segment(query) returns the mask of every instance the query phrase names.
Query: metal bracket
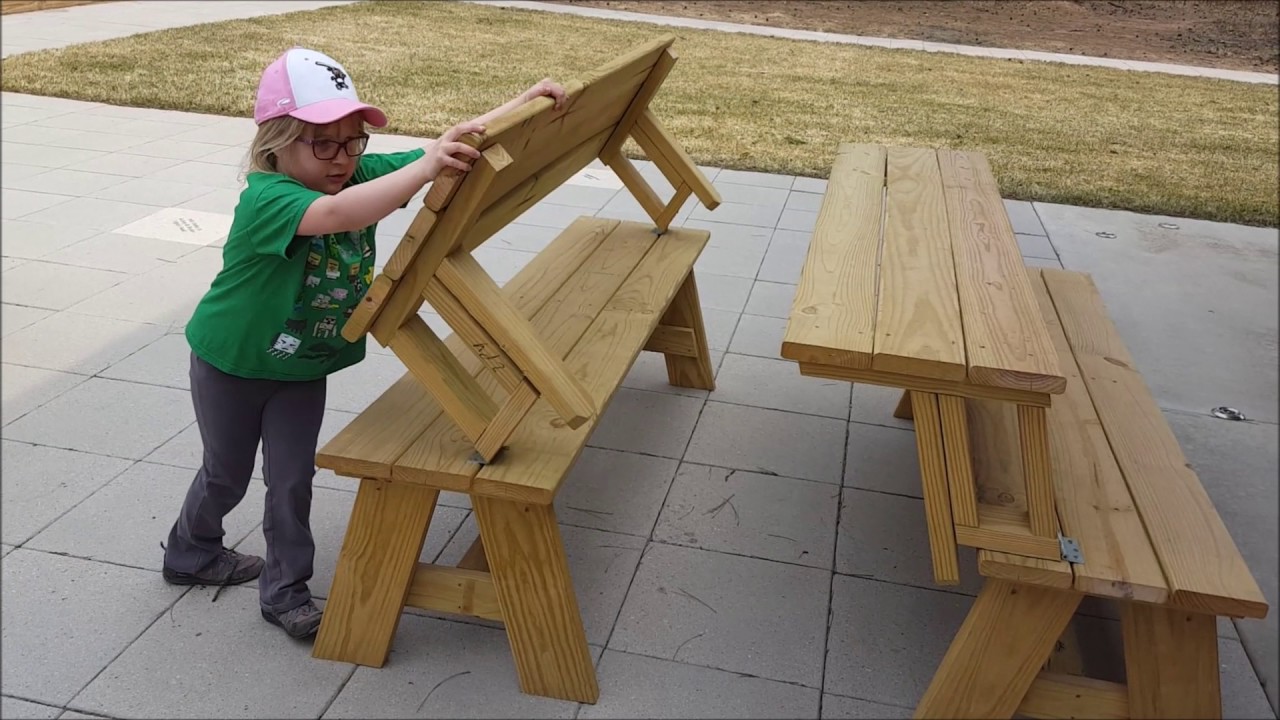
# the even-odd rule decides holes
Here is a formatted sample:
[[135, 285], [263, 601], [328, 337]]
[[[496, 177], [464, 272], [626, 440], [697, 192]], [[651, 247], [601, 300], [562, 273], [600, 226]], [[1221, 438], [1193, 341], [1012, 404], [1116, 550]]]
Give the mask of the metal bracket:
[[485, 461], [482, 455], [477, 452], [473, 451], [469, 457], [468, 460], [483, 467], [493, 462], [496, 462], [505, 450], [505, 446], [495, 454], [493, 461]]
[[1080, 564], [1084, 562], [1082, 553], [1077, 542], [1074, 538], [1067, 537], [1059, 533], [1058, 538], [1061, 556], [1063, 560], [1076, 564]]

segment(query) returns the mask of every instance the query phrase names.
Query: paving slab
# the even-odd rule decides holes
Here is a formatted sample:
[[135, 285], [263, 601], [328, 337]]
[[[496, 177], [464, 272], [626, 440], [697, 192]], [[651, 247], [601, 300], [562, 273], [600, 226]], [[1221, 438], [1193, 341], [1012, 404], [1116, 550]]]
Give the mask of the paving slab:
[[742, 312], [747, 302], [753, 283], [751, 279], [746, 277], [697, 272], [695, 268], [695, 281], [697, 285], [699, 298], [702, 307], [738, 313]]
[[[132, 461], [24, 443], [3, 439], [0, 457], [0, 486], [3, 490], [3, 541], [11, 545], [20, 545], [96, 492], [131, 466]], [[103, 518], [105, 522], [116, 522], [119, 518]]]
[[738, 321], [731, 341], [728, 345], [728, 350], [734, 353], [771, 359], [778, 358], [787, 323], [785, 318], [759, 316], [744, 313]]
[[822, 720], [842, 718], [865, 718], [869, 720], [880, 720], [900, 718], [904, 719], [913, 717], [913, 708], [893, 706], [865, 700], [823, 693], [821, 716]]
[[184, 334], [174, 332], [161, 335], [153, 341], [100, 372], [101, 377], [116, 379], [145, 384], [161, 385], [186, 390], [190, 389], [189, 375], [191, 359], [191, 348]]
[[840, 482], [842, 468], [841, 441], [845, 435], [846, 424], [843, 420], [707, 401], [684, 457], [689, 462], [836, 484]]
[[[4, 647], [10, 661], [0, 664], [4, 692], [63, 707], [179, 598], [183, 590], [165, 585], [158, 573], [18, 548], [5, 557], [2, 564], [3, 624]], [[175, 659], [159, 672], [181, 665]]]
[[43, 704], [35, 703], [7, 696], [0, 697], [0, 715], [7, 719], [29, 719], [33, 720], [57, 718], [63, 712], [62, 708]]
[[[1234, 406], [1256, 420], [1280, 421], [1277, 342], [1278, 314], [1277, 264], [1280, 235], [1277, 230], [1035, 202], [1035, 207], [1066, 267], [1091, 273], [1111, 317], [1161, 407], [1203, 413], [1222, 405]], [[1098, 237], [1099, 232], [1114, 234], [1114, 238]]]
[[654, 543], [647, 547], [607, 648], [688, 663], [818, 688], [821, 684], [823, 643], [830, 573], [819, 569]]
[[654, 527], [679, 465], [677, 460], [634, 453], [586, 447], [564, 481], [554, 501], [557, 518], [561, 523], [647, 538]]
[[[69, 704], [74, 709], [117, 717], [248, 718], [273, 717], [318, 717], [353, 672], [354, 665], [312, 659], [309, 644], [293, 640], [260, 617], [257, 588], [243, 586], [226, 587], [213, 603], [216, 588], [193, 587], [168, 612], [158, 613], [159, 617]], [[157, 584], [161, 584], [158, 573], [149, 573]]]
[[839, 492], [828, 484], [694, 464], [682, 464], [653, 531], [653, 540], [665, 543], [827, 569], [832, 567], [833, 540], [836, 532]]
[[710, 234], [708, 242], [695, 265], [695, 271], [699, 276], [704, 273], [754, 279], [765, 256], [772, 233], [770, 229], [728, 222], [717, 210], [709, 220], [691, 220], [680, 224], [684, 227], [705, 230]]
[[65, 310], [128, 279], [130, 275], [111, 271], [72, 266], [38, 260], [33, 260], [24, 264], [20, 271], [6, 277], [0, 295], [5, 303], [15, 304], [54, 310]]
[[173, 327], [184, 325], [221, 267], [221, 248], [203, 247], [181, 258], [178, 262], [165, 265], [149, 272], [131, 277], [69, 308], [77, 313]]
[[683, 456], [703, 406], [701, 399], [666, 393], [651, 392], [621, 387], [615, 394], [588, 441], [588, 446], [639, 453], [677, 459]]
[[720, 402], [752, 406], [841, 419], [848, 419], [851, 383], [802, 376], [796, 363], [784, 360], [736, 354], [731, 352], [725, 356], [717, 376], [717, 389], [710, 394], [710, 399]]
[[854, 382], [851, 395], [850, 419], [854, 422], [863, 424], [880, 425], [909, 430], [914, 430], [913, 421], [893, 417], [893, 412], [903, 393], [901, 389], [885, 386]]
[[818, 716], [818, 690], [743, 674], [606, 649], [597, 670], [602, 695], [596, 705], [582, 705], [578, 718], [745, 718], [810, 718]]
[[166, 328], [157, 325], [86, 315], [68, 311], [55, 313], [12, 334], [0, 349], [4, 363], [84, 375], [92, 375], [103, 371], [163, 337]]
[[[849, 424], [846, 459], [843, 480], [844, 486], [916, 498], [922, 498], [922, 488], [915, 434], [903, 429], [854, 422]], [[891, 417], [891, 407], [884, 413]]]
[[194, 245], [163, 240], [115, 233], [102, 233], [50, 253], [43, 258], [52, 262], [137, 275], [176, 262], [199, 247]]
[[770, 317], [785, 319], [789, 318], [797, 287], [793, 284], [780, 283], [760, 280], [753, 284], [749, 297], [743, 311], [749, 314]]
[[0, 424], [6, 425], [49, 402], [58, 396], [84, 382], [88, 376], [76, 374], [10, 364], [5, 363], [0, 370], [0, 386], [2, 394], [0, 398]]
[[801, 231], [793, 229], [779, 228], [773, 232], [768, 251], [761, 264], [756, 279], [765, 281], [795, 285], [799, 283], [811, 240], [811, 231]]

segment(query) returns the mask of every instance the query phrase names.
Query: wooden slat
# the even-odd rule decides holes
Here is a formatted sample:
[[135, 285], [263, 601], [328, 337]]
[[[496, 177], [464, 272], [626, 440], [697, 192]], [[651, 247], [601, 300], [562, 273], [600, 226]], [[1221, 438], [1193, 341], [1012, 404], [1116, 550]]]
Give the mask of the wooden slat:
[[1022, 466], [1016, 406], [1010, 403], [984, 399], [968, 399], [966, 403], [966, 417], [971, 446], [971, 453], [978, 503], [987, 506], [1012, 509], [1025, 514], [1028, 507]]
[[1026, 512], [1015, 509], [978, 504], [979, 527], [955, 526], [956, 543], [966, 546], [1056, 561], [1061, 558], [1060, 546], [1057, 538], [1040, 537], [1032, 534]]
[[[437, 212], [442, 210], [449, 204], [460, 185], [466, 176], [466, 172], [450, 167], [445, 167], [436, 177], [424, 198], [424, 207], [430, 211]], [[481, 148], [484, 138], [474, 133], [466, 133], [456, 140], [473, 148]], [[465, 159], [456, 155], [455, 159]]]
[[391, 348], [414, 376], [434, 395], [444, 410], [473, 442], [478, 440], [499, 409], [496, 404], [460, 363], [456, 355], [440, 340], [419, 315], [412, 315], [392, 338]]
[[422, 563], [418, 562], [404, 604], [408, 606], [427, 610], [471, 616], [501, 622], [503, 618], [493, 581], [487, 572]]
[[[710, 236], [706, 231], [680, 229], [661, 235], [566, 357], [566, 364], [575, 376], [581, 378], [602, 413], [661, 316], [670, 303]], [[475, 477], [472, 493], [550, 504], [561, 482], [584, 445], [599, 416], [577, 429], [564, 427], [544, 399], [538, 401], [527, 418], [510, 439], [504, 455], [509, 460], [484, 467]], [[628, 234], [650, 234], [644, 224], [627, 223], [619, 230]]]
[[708, 210], [713, 210], [722, 202], [719, 193], [683, 148], [673, 137], [650, 109], [646, 109], [639, 117], [632, 131], [632, 137], [664, 174], [672, 186], [676, 188], [686, 183]]
[[877, 262], [880, 244], [886, 153], [882, 146], [842, 144], [835, 158], [785, 332], [781, 356], [795, 361], [871, 369], [876, 313]]
[[447, 210], [440, 214], [423, 248], [398, 282], [374, 322], [373, 333], [379, 339], [386, 338], [387, 342], [405, 320], [420, 308], [425, 290], [444, 258], [450, 254], [474, 223], [481, 209], [481, 203], [488, 188], [503, 169], [510, 165], [511, 159], [502, 146], [497, 145], [487, 148], [473, 165], [467, 182], [463, 183]]
[[687, 184], [681, 183], [675, 191], [672, 197], [665, 205], [659, 216], [654, 219], [658, 231], [663, 232], [668, 230], [672, 222], [690, 196], [691, 192], [691, 187]]
[[1074, 718], [1088, 718], [1096, 720], [1122, 720], [1130, 717], [1126, 685], [1086, 677], [1057, 673], [1041, 672], [1033, 682], [1017, 711], [1017, 715], [1038, 720], [1068, 720]]
[[1063, 534], [1078, 541], [1085, 561], [1074, 566], [1076, 589], [1088, 594], [1162, 604], [1168, 600], [1168, 587], [1122, 473], [1117, 465], [1054, 308], [1038, 269], [1029, 271], [1032, 287], [1059, 358], [1068, 387], [1048, 411], [1051, 470], [1057, 511]]
[[340, 334], [349, 342], [355, 342], [369, 330], [387, 297], [395, 285], [395, 281], [383, 274], [379, 274], [375, 279], [352, 315], [343, 326]]
[[420, 209], [383, 269], [382, 274], [394, 280], [399, 280], [410, 266], [425, 243], [431, 232], [438, 217], [436, 213], [425, 207]]
[[997, 185], [983, 154], [938, 149], [937, 154], [946, 205], [946, 219], [951, 234], [968, 377], [974, 383], [1060, 394], [1067, 384], [1059, 368], [1057, 356], [1031, 290], [1022, 257]]
[[[530, 320], [549, 348], [562, 357], [570, 351], [652, 246], [657, 238], [639, 223], [620, 223], [615, 220], [592, 219], [578, 221], [570, 228], [593, 228], [608, 235], [585, 261], [581, 261], [573, 274], [542, 305]], [[393, 471], [393, 477], [410, 482], [425, 483], [461, 492], [470, 492], [478, 466], [470, 460], [473, 448], [459, 433], [447, 416], [440, 416], [435, 419], [400, 456]], [[496, 379], [476, 361], [474, 365], [481, 386], [487, 390], [497, 389]]]
[[1116, 330], [1089, 275], [1046, 269], [1042, 275], [1113, 453], [1126, 480], [1176, 604], [1193, 609], [1236, 617], [1265, 617], [1268, 606], [1256, 582], [1162, 414]]
[[696, 334], [693, 329], [663, 325], [658, 325], [643, 348], [644, 351], [676, 355], [684, 357], [698, 357]]
[[614, 171], [627, 189], [650, 217], [656, 220], [663, 212], [664, 204], [654, 190], [638, 171], [630, 160], [623, 155], [619, 154], [605, 160], [606, 164]]
[[511, 434], [532, 407], [539, 395], [528, 382], [523, 382], [514, 391], [475, 444], [476, 452], [487, 462], [492, 462]]
[[479, 323], [499, 344], [569, 427], [578, 428], [597, 412], [582, 384], [569, 374], [559, 356], [551, 352], [528, 321], [503, 296], [500, 288], [469, 253], [464, 252], [447, 257], [440, 267], [437, 276]]
[[[711, 365], [709, 346], [705, 330], [695, 273], [692, 267], [660, 321], [660, 327], [669, 327], [687, 331], [692, 344], [682, 350], [692, 350], [692, 356], [687, 352], [667, 353], [664, 359], [668, 372], [668, 381], [672, 386], [702, 389], [711, 391], [715, 390], [714, 371]], [[651, 335], [646, 350], [653, 340]]]
[[890, 147], [887, 154], [886, 216], [878, 286], [879, 295], [871, 369], [955, 381], [966, 378], [965, 350], [947, 217], [937, 158], [933, 150]]
[[1028, 514], [1032, 533], [1042, 537], [1055, 537], [1058, 523], [1054, 512], [1053, 493], [1051, 481], [1046, 409], [1032, 406], [1017, 406], [1017, 415], [1020, 451]]
[[678, 55], [668, 47], [659, 54], [649, 74], [615, 127], [600, 153], [601, 157], [611, 157], [620, 152], [636, 121], [647, 108], [678, 59]]
[[525, 381], [517, 366], [490, 335], [443, 284], [438, 278], [432, 278], [426, 287], [425, 298], [465, 343], [470, 350], [493, 372], [504, 389], [511, 392], [523, 385]]
[[1046, 559], [988, 550], [977, 550], [977, 559], [979, 575], [1019, 583], [1066, 590], [1073, 587], [1072, 565], [1059, 559]]
[[954, 585], [959, 583], [959, 575], [955, 528], [952, 518], [944, 455], [942, 428], [937, 396], [931, 393], [912, 392], [912, 405], [927, 526], [935, 583], [942, 585]]
[[938, 398], [942, 425], [948, 484], [950, 489], [952, 513], [955, 524], [976, 527], [978, 523], [977, 494], [974, 478], [966, 413], [966, 401], [962, 397], [940, 394]]
[[858, 369], [834, 365], [799, 362], [801, 375], [856, 382], [861, 382], [914, 391], [930, 392], [960, 396], [968, 398], [989, 399], [1046, 407], [1051, 403], [1050, 395], [1003, 388], [971, 385], [963, 382], [940, 380], [865, 369]]
[[[317, 454], [317, 465], [341, 475], [360, 477], [389, 478], [392, 474], [392, 465], [441, 414], [440, 407], [410, 372], [406, 373], [327, 443]], [[576, 221], [527, 264], [503, 288], [504, 295], [523, 313], [532, 315], [541, 309], [596, 250], [618, 223], [610, 220], [586, 219]], [[454, 354], [465, 354], [465, 342], [455, 334], [444, 342]], [[479, 371], [481, 363], [472, 357], [463, 362], [470, 370]]]

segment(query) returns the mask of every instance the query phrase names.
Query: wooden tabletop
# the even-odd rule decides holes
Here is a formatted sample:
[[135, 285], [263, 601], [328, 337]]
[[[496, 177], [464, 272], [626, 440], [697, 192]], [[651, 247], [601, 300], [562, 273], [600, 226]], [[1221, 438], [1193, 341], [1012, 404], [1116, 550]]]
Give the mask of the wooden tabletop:
[[1050, 335], [1034, 295], [1016, 239], [988, 163], [981, 153], [861, 144], [842, 144], [835, 159], [782, 345], [782, 357], [800, 362], [802, 373], [972, 396], [1048, 402], [1047, 394], [1063, 393], [1066, 385]]

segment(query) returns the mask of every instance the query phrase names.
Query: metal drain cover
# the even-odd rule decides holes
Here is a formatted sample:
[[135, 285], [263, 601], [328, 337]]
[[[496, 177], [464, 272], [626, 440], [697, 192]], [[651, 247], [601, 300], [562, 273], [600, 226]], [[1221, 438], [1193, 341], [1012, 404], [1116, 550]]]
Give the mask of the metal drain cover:
[[1117, 236], [1113, 233], [1105, 231], [1099, 231], [1094, 234], [1099, 237], [1109, 239], [1113, 239]]
[[1243, 413], [1236, 409], [1224, 406], [1212, 409], [1211, 414], [1216, 418], [1237, 421], [1241, 421], [1246, 419]]
[[1165, 229], [1175, 230], [1181, 227], [1177, 224], [1169, 222], [1162, 222], [1158, 223], [1158, 227]]

